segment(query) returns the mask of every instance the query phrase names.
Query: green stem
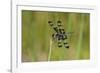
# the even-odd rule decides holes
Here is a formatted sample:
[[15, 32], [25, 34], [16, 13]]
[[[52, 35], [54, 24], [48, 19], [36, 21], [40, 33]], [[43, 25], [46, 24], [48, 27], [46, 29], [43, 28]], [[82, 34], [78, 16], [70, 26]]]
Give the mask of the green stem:
[[78, 41], [77, 48], [76, 58], [79, 59], [80, 59], [81, 52], [82, 46], [83, 33], [83, 31], [84, 25], [83, 27], [84, 23], [84, 14], [81, 14], [81, 20], [80, 25], [80, 29]]
[[48, 61], [50, 61], [51, 56], [52, 46], [52, 39], [50, 39], [50, 45], [48, 57]]

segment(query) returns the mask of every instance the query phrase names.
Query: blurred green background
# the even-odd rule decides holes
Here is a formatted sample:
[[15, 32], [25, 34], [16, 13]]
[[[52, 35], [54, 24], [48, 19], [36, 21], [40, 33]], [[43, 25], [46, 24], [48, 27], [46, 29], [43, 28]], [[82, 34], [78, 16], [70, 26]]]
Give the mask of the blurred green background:
[[71, 41], [69, 43], [70, 48], [69, 49], [63, 48], [65, 47], [60, 48], [56, 45], [58, 44], [53, 41], [52, 40], [51, 52], [50, 59], [49, 60], [52, 61], [75, 60], [80, 60], [89, 59], [90, 57], [90, 14], [88, 13], [84, 13], [66, 12], [54, 12], [40, 11], [22, 10], [22, 62], [35, 62], [48, 61], [48, 58], [50, 51], [50, 39], [52, 39], [52, 37], [51, 36], [54, 31], [53, 32], [50, 26], [49, 27], [48, 21], [53, 21], [55, 24], [56, 26], [56, 22], [59, 20], [62, 21], [62, 24], [66, 32], [73, 32], [70, 37], [71, 39]]

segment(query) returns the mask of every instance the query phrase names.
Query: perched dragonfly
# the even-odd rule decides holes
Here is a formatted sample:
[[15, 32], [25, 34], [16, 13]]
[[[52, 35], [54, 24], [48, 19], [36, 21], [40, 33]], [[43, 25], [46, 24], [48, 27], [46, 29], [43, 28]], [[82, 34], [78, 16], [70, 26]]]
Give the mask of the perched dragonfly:
[[48, 21], [48, 23], [52, 28], [55, 32], [52, 34], [52, 38], [57, 40], [58, 42], [58, 47], [63, 47], [64, 45], [65, 48], [69, 48], [69, 45], [67, 41], [68, 41], [68, 37], [67, 34], [62, 26], [62, 22], [61, 21], [57, 21], [57, 25], [56, 27], [52, 21]]

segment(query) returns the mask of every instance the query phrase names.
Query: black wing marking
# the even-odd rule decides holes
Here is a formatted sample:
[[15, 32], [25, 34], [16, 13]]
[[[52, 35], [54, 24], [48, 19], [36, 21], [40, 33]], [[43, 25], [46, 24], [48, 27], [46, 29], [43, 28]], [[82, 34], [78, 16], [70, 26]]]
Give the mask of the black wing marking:
[[[67, 40], [67, 35], [63, 27], [62, 27], [61, 21], [57, 21], [57, 26], [54, 26], [54, 25], [52, 21], [48, 21], [49, 25], [54, 29], [55, 33], [52, 34], [52, 37], [53, 39], [57, 39], [58, 40], [58, 47], [62, 47], [62, 44], [61, 43], [63, 42], [65, 48], [69, 48], [69, 45], [68, 44], [67, 41], [64, 40]], [[65, 42], [64, 41], [65, 41]]]

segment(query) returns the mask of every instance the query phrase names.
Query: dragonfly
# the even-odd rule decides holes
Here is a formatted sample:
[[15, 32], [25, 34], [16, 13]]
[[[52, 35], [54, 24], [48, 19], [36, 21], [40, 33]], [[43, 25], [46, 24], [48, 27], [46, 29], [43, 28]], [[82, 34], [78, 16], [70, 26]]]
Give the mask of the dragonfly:
[[57, 40], [58, 42], [58, 47], [63, 47], [63, 46], [68, 49], [69, 47], [69, 45], [67, 41], [68, 41], [68, 33], [66, 33], [64, 27], [63, 29], [62, 22], [60, 21], [55, 22], [57, 23], [57, 25], [56, 27], [52, 21], [48, 21], [48, 23], [52, 28], [55, 32], [52, 34], [52, 38]]

